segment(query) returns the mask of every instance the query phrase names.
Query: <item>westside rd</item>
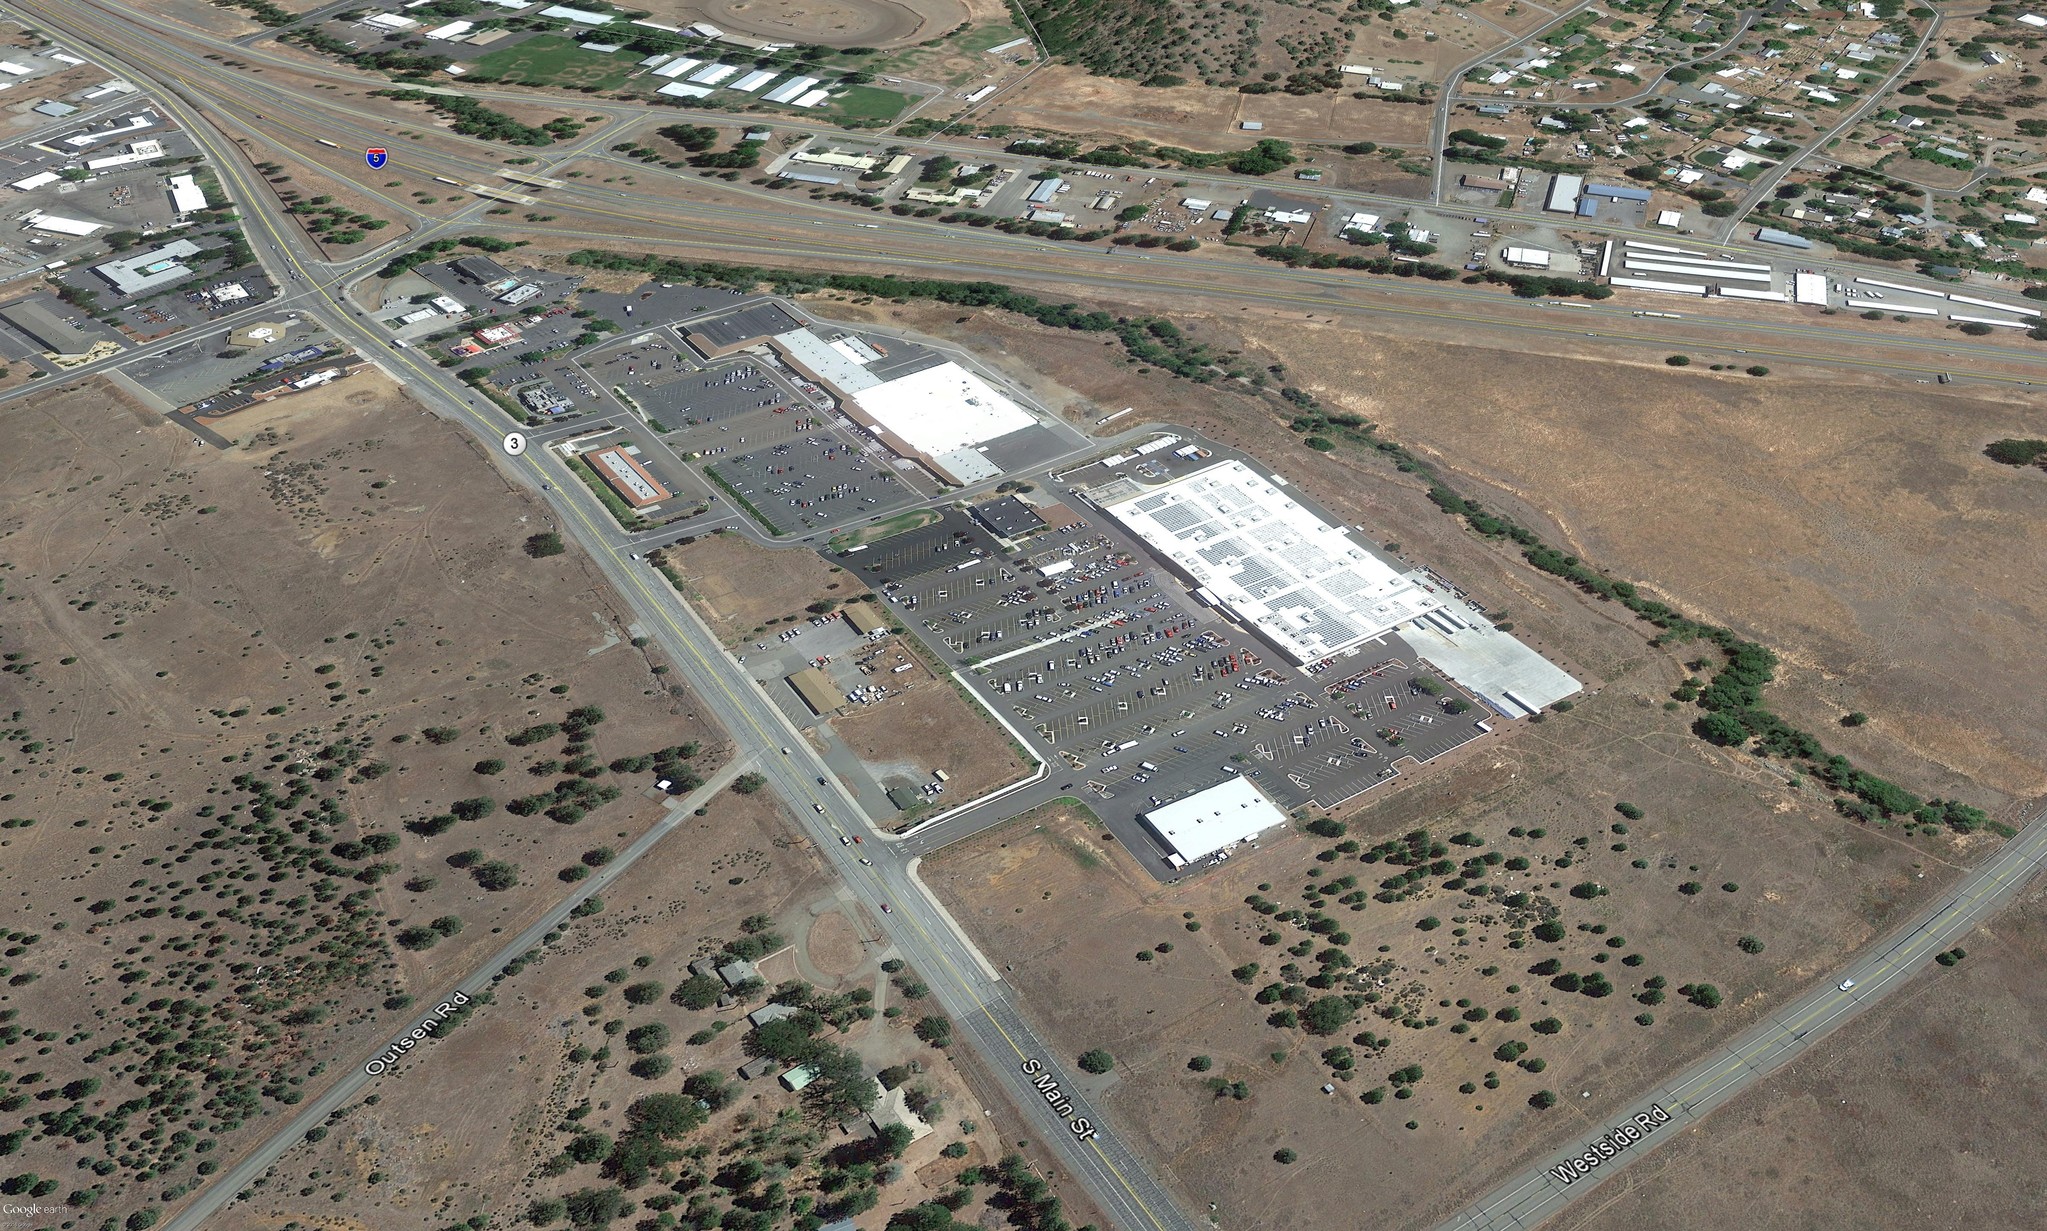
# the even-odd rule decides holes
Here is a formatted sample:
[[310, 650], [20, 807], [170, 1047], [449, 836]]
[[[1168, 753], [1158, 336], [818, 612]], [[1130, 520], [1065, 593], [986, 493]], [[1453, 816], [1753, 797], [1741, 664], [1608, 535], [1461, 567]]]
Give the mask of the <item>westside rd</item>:
[[1058, 1081], [1041, 1061], [1035, 1058], [1025, 1058], [1021, 1064], [1021, 1071], [1027, 1077], [1035, 1078], [1032, 1086], [1041, 1093], [1050, 1108], [1067, 1120], [1069, 1129], [1081, 1141], [1093, 1140], [1098, 1132], [1087, 1117], [1077, 1115], [1074, 1105], [1064, 1093]]
[[1593, 1169], [1618, 1156], [1621, 1151], [1642, 1140], [1657, 1129], [1671, 1121], [1672, 1115], [1658, 1104], [1652, 1104], [1650, 1110], [1636, 1114], [1630, 1122], [1624, 1122], [1605, 1134], [1592, 1140], [1584, 1152], [1560, 1165], [1549, 1169], [1547, 1173], [1566, 1187], [1589, 1174]]

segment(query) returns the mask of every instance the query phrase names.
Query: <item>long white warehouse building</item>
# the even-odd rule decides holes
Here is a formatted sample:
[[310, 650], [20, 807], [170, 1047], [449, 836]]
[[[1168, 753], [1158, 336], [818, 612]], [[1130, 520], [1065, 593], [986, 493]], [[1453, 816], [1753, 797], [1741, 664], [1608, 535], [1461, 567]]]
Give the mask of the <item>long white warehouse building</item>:
[[1198, 595], [1258, 630], [1297, 662], [1305, 664], [1347, 652], [1447, 603], [1412, 575], [1401, 572], [1292, 499], [1272, 481], [1232, 459], [1102, 507], [1195, 581]]

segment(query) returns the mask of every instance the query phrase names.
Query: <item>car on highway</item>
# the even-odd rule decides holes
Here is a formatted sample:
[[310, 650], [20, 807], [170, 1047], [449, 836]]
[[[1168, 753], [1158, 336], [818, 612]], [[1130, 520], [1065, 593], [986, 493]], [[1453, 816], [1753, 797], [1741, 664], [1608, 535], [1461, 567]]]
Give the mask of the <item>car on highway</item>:
[[873, 866], [872, 860], [864, 857], [859, 860], [859, 863], [865, 866]]
[[892, 913], [892, 910], [889, 904], [885, 903], [881, 903], [880, 908], [883, 913], [888, 914]]
[[1845, 992], [1853, 989], [1856, 985], [1856, 981], [1853, 978], [1845, 979], [1838, 985], [1839, 990]]
[[841, 842], [843, 846], [851, 846], [854, 840], [849, 836], [841, 835]]

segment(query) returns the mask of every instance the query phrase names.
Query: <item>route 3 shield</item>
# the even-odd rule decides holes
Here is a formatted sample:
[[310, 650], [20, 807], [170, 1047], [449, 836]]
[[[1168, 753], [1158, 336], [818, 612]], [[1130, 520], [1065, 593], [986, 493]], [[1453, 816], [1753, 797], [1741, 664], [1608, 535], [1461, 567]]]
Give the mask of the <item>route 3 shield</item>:
[[368, 166], [372, 169], [381, 169], [385, 166], [388, 159], [388, 151], [384, 148], [368, 148], [365, 152], [365, 159]]

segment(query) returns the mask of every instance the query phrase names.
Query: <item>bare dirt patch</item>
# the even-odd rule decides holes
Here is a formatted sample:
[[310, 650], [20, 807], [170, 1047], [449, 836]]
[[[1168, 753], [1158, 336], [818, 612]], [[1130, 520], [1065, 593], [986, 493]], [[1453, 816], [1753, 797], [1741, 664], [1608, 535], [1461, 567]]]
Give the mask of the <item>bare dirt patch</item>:
[[1955, 968], [1933, 966], [1793, 1066], [1744, 1092], [1701, 1125], [1633, 1164], [1589, 1199], [1560, 1213], [1552, 1224], [1559, 1231], [1612, 1231], [1639, 1226], [1717, 1226], [1734, 1221], [1764, 1231], [1789, 1231], [1814, 1225], [2026, 1229], [2038, 1225], [2038, 1154], [2033, 1145], [2042, 1107], [2036, 1057], [2039, 1022], [2047, 1015], [2047, 995], [2037, 974], [2047, 959], [2047, 897], [2038, 887], [1963, 943], [1968, 956]]
[[989, 121], [1081, 134], [1142, 138], [1193, 148], [1223, 148], [1251, 142], [1230, 137], [1241, 95], [1194, 84], [1167, 88], [1144, 88], [1129, 80], [1098, 77], [1072, 65], [1048, 64], [1039, 69], [1027, 82], [1010, 92], [988, 116]]
[[[65, 1096], [78, 1116], [101, 1117], [120, 1143], [96, 1192], [102, 1209], [135, 1211], [182, 1196], [202, 1159], [230, 1159], [341, 1063], [355, 1063], [396, 1027], [410, 998], [437, 994], [561, 891], [553, 873], [587, 847], [636, 835], [659, 814], [635, 777], [607, 774], [608, 760], [707, 737], [683, 693], [662, 686], [594, 572], [578, 553], [533, 561], [518, 548], [542, 519], [465, 438], [372, 374], [244, 413], [242, 446], [216, 453], [100, 384], [72, 384], [0, 411], [15, 448], [0, 471], [0, 525], [7, 525], [1, 635], [10, 656], [0, 707], [17, 714], [4, 739], [11, 829], [0, 885], [42, 935], [13, 958], [12, 1028], [52, 1033], [31, 1066]], [[582, 826], [513, 813], [509, 803], [567, 782], [586, 784]], [[584, 752], [566, 753], [561, 736], [514, 747], [506, 735], [586, 705]], [[62, 1136], [25, 1142], [14, 1162], [44, 1174], [69, 1173], [77, 1148]], [[529, 760], [590, 756], [595, 779], [526, 773]], [[140, 1082], [161, 1065], [187, 1068], [160, 1101]]]
[[[1426, 141], [1429, 108], [1353, 97], [1350, 92], [1295, 96], [1279, 93], [1255, 96], [1198, 85], [1146, 89], [1129, 80], [1098, 77], [1070, 65], [1047, 65], [1011, 93], [989, 116], [990, 121], [1108, 139], [1137, 138], [1172, 146], [1207, 151], [1243, 148], [1260, 137], [1299, 141], [1373, 140], [1385, 145]], [[1244, 119], [1265, 123], [1264, 132], [1248, 133], [1239, 127]]]
[[812, 923], [804, 942], [807, 956], [812, 966], [822, 974], [842, 978], [856, 971], [865, 961], [864, 939], [851, 920], [842, 911], [830, 911], [819, 915]]
[[[173, 22], [215, 37], [234, 38], [266, 28], [246, 14], [230, 8], [210, 4], [203, 0], [148, 0], [141, 7]], [[279, 6], [298, 12], [306, 6], [294, 0]]]
[[845, 571], [804, 549], [775, 550], [763, 547], [736, 533], [710, 534], [662, 552], [663, 559], [685, 581], [694, 608], [729, 646], [739, 644], [772, 624], [807, 618], [805, 607], [826, 598], [839, 604], [866, 593], [866, 588]]
[[968, 7], [957, 0], [687, 0], [671, 10], [682, 20], [707, 19], [722, 28], [763, 38], [788, 39], [832, 47], [866, 47], [886, 49], [937, 37], [968, 21]]
[[[951, 680], [920, 671], [889, 679], [891, 687], [901, 687], [899, 694], [831, 720], [831, 728], [885, 785], [898, 785], [890, 779], [907, 779], [902, 785], [919, 786], [932, 779], [934, 770], [946, 773], [946, 802], [970, 800], [1021, 777], [1030, 767], [1010, 739], [980, 707], [967, 700]], [[914, 675], [914, 681], [903, 687], [901, 681]]]

